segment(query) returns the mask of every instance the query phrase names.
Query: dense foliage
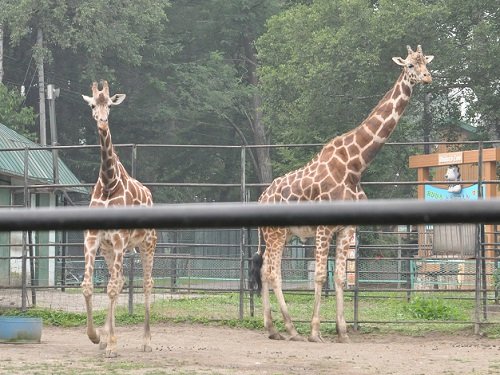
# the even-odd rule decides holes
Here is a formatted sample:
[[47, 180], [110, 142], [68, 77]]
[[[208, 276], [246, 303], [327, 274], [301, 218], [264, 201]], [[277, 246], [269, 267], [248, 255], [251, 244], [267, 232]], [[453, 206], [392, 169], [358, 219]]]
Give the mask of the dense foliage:
[[[88, 94], [92, 80], [108, 79], [112, 92], [126, 92], [127, 100], [111, 114], [111, 126], [114, 143], [252, 145], [282, 143], [323, 143], [357, 125], [391, 86], [399, 74], [399, 68], [390, 61], [393, 56], [405, 57], [407, 44], [423, 46], [425, 52], [437, 56], [430, 67], [435, 80], [431, 86], [418, 88], [391, 141], [412, 141], [454, 139], [462, 121], [477, 126], [476, 137], [498, 139], [500, 134], [500, 67], [495, 62], [500, 53], [500, 6], [497, 0], [440, 0], [434, 1], [412, 0], [243, 0], [225, 1], [161, 0], [105, 2], [76, 0], [70, 1], [3, 0], [0, 12], [0, 26], [4, 30], [3, 81], [10, 91], [0, 90], [0, 121], [25, 133], [34, 132], [34, 117], [19, 105], [37, 109], [38, 96], [36, 62], [44, 58], [46, 83], [52, 83], [62, 90], [56, 105], [59, 144], [97, 144], [95, 124], [80, 94]], [[220, 151], [211, 149], [177, 148], [141, 153], [141, 168], [136, 172], [143, 181], [237, 183], [240, 169], [239, 151]], [[250, 182], [268, 182], [272, 177], [304, 164], [319, 147], [306, 149], [284, 148], [272, 150], [252, 148], [247, 159]], [[408, 167], [408, 156], [418, 151], [408, 146], [383, 150], [365, 176], [365, 181], [415, 179]], [[182, 192], [174, 189], [163, 189], [159, 201], [239, 200], [238, 190], [193, 187]], [[64, 154], [65, 160], [83, 181], [94, 182], [98, 163], [93, 149]], [[367, 187], [370, 197], [409, 196], [410, 187]], [[18, 92], [25, 85], [26, 96], [13, 104], [13, 92]], [[43, 33], [43, 48], [35, 47], [39, 30]], [[126, 151], [123, 155], [126, 165], [129, 157]]]

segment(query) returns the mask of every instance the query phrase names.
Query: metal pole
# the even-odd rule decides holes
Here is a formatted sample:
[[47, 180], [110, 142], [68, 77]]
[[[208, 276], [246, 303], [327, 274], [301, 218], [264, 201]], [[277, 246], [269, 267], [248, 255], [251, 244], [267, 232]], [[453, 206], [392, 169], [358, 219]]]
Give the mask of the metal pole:
[[360, 248], [360, 235], [358, 231], [356, 232], [355, 257], [355, 273], [354, 296], [354, 318], [353, 327], [354, 331], [358, 331], [359, 327], [359, 266], [360, 258], [359, 254]]
[[134, 303], [134, 275], [135, 253], [132, 253], [129, 259], [130, 264], [129, 269], [129, 278], [128, 299], [128, 309], [129, 315], [133, 315], [134, 309], [133, 305]]
[[[487, 285], [486, 272], [487, 274], [486, 265], [485, 242], [486, 241], [485, 232], [485, 227], [484, 223], [481, 223], [480, 240], [481, 268], [481, 274], [483, 301], [483, 317], [486, 321], [487, 317]], [[479, 147], [478, 164], [479, 168], [478, 175], [478, 199], [484, 199], [483, 188], [483, 168], [484, 162], [483, 153], [484, 145], [482, 141], [479, 142]]]
[[[27, 231], [23, 231], [22, 236], [22, 276], [21, 305], [22, 311], [26, 311], [27, 291], [27, 258]], [[28, 186], [28, 181], [29, 159], [29, 151], [27, 147], [25, 147], [24, 152], [24, 187], [23, 192], [24, 206], [29, 208], [30, 204]]]
[[[240, 230], [240, 265], [239, 306], [239, 319], [242, 320], [244, 316], [244, 301], [245, 283], [244, 272], [245, 264], [246, 234], [246, 230], [243, 226]], [[245, 168], [246, 160], [246, 149], [244, 144], [241, 149], [240, 159], [241, 167], [241, 177], [240, 196], [241, 202], [245, 204], [246, 190], [246, 172]]]
[[[484, 227], [479, 223], [477, 224], [478, 232], [476, 243], [476, 248], [475, 255], [476, 259], [475, 266], [475, 317], [474, 332], [477, 336], [480, 332], [481, 312], [482, 267], [482, 253], [483, 253], [482, 249], [484, 241]], [[483, 199], [482, 188], [482, 168], [483, 156], [482, 154], [483, 146], [482, 142], [479, 142], [478, 151], [478, 199]]]
[[21, 310], [24, 312], [27, 310], [27, 265], [27, 232], [23, 230], [22, 239], [22, 281], [21, 279], [22, 285]]
[[28, 231], [27, 234], [27, 240], [26, 244], [29, 252], [30, 276], [31, 291], [32, 299], [32, 305], [36, 307], [36, 292], [35, 285], [38, 285], [35, 273], [36, 272], [35, 265], [35, 261], [33, 244], [31, 238], [32, 240], [32, 231]]
[[480, 294], [481, 286], [481, 275], [480, 277], [481, 269], [481, 262], [480, 257], [481, 253], [480, 248], [481, 246], [482, 228], [480, 224], [478, 224], [478, 234], [476, 239], [475, 258], [476, 262], [475, 263], [475, 310], [474, 333], [475, 335], [479, 335], [480, 333], [481, 311], [480, 313], [481, 297], [481, 292]]

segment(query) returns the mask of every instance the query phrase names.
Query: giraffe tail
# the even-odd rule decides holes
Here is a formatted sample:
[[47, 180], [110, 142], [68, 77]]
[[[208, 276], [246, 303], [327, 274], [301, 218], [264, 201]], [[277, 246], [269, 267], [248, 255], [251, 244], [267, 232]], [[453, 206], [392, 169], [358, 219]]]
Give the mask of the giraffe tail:
[[250, 290], [257, 289], [258, 294], [260, 294], [262, 287], [261, 270], [263, 263], [263, 257], [264, 249], [261, 250], [261, 231], [258, 227], [258, 247], [257, 251], [253, 256], [251, 260], [250, 271], [250, 280], [249, 284]]

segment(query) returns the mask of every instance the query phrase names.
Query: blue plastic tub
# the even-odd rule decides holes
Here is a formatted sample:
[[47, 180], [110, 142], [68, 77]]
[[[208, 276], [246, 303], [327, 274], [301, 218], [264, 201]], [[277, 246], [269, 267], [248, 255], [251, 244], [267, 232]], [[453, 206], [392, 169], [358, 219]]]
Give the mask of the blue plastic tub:
[[42, 331], [42, 318], [35, 318], [11, 316], [0, 316], [0, 342], [9, 343], [40, 343]]

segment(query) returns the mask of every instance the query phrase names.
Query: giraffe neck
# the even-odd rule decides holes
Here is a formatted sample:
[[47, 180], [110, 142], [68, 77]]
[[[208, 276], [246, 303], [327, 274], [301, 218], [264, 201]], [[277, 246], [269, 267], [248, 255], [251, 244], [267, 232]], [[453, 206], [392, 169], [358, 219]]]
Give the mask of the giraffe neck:
[[99, 139], [100, 143], [101, 159], [100, 171], [99, 178], [103, 186], [103, 190], [109, 194], [111, 194], [117, 186], [120, 180], [120, 172], [118, 156], [115, 153], [111, 138], [111, 134], [107, 123], [102, 125], [98, 126]]
[[[357, 146], [357, 150], [353, 152], [359, 155], [359, 173], [362, 173], [368, 167], [394, 130], [403, 113], [410, 99], [414, 84], [410, 82], [409, 78], [404, 71], [403, 71], [394, 85], [385, 95], [364, 121], [356, 128], [345, 136], [348, 137], [352, 134], [354, 137], [354, 142]], [[355, 156], [350, 154], [351, 158]]]

